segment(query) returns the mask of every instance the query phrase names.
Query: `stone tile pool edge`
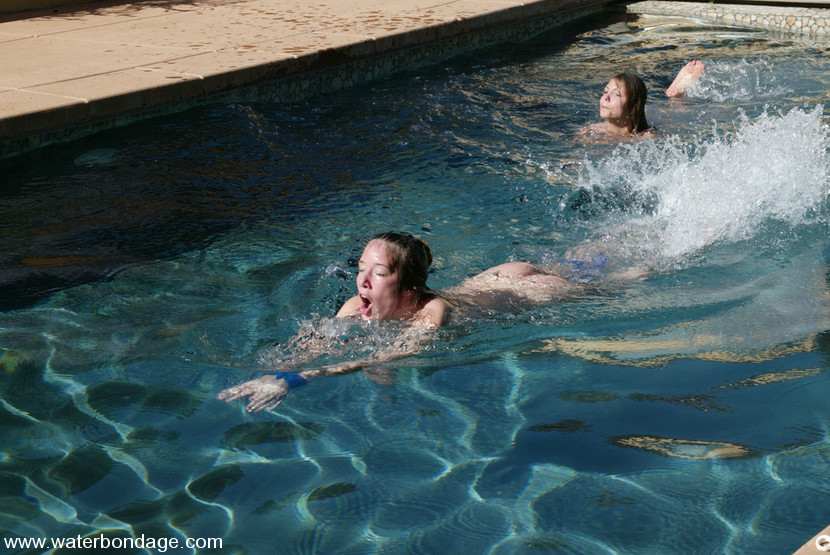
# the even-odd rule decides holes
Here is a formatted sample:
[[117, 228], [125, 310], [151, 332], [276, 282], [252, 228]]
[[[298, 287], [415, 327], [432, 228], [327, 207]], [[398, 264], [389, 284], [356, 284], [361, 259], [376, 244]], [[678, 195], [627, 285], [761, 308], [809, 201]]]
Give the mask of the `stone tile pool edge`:
[[794, 35], [794, 38], [819, 39], [830, 40], [830, 4], [824, 7], [785, 6], [777, 5], [758, 5], [718, 4], [706, 2], [680, 2], [664, 0], [646, 0], [626, 4], [627, 13], [669, 16], [680, 16], [705, 22], [711, 24], [762, 29]]

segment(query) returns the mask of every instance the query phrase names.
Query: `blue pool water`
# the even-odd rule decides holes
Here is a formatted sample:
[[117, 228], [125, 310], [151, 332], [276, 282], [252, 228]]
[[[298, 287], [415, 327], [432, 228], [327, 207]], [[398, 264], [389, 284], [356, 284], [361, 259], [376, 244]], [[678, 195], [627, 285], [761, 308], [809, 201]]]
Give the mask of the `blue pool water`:
[[[790, 553], [830, 522], [828, 227], [830, 61], [825, 44], [668, 18], [625, 19], [613, 14], [566, 35], [559, 31], [528, 44], [508, 45], [350, 92], [293, 106], [262, 104], [212, 106], [131, 126], [4, 163], [0, 211], [0, 256], [3, 260], [0, 323], [0, 535], [7, 538], [222, 538], [222, 553]], [[342, 323], [329, 318], [354, 289], [355, 260], [367, 237], [386, 229], [409, 231], [428, 241], [436, 257], [430, 285], [440, 289], [510, 258], [549, 265], [583, 242], [614, 246], [616, 268], [649, 268], [647, 278], [527, 312], [496, 314], [440, 330], [424, 352], [373, 371], [323, 380], [294, 391], [274, 413], [246, 414], [243, 404], [216, 401], [219, 390], [299, 359], [288, 340], [300, 330], [318, 329], [327, 343], [326, 362], [362, 356], [394, 342], [400, 327]], [[574, 143], [573, 132], [596, 119], [598, 92], [620, 68], [637, 71], [651, 90], [648, 118], [660, 131], [658, 140], [622, 145]], [[680, 66], [694, 57], [707, 60], [708, 72], [687, 98], [670, 101], [661, 95]]]

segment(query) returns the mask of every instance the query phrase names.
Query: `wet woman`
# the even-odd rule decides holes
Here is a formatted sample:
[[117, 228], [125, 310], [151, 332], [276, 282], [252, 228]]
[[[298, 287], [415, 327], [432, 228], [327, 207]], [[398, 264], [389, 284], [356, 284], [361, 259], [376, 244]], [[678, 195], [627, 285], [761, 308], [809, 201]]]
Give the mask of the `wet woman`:
[[[624, 72], [613, 76], [605, 87], [599, 102], [601, 122], [586, 126], [577, 133], [577, 139], [595, 142], [626, 140], [635, 140], [652, 137], [655, 130], [650, 127], [646, 119], [645, 108], [648, 96], [647, 88], [641, 78], [629, 72]], [[680, 70], [672, 83], [665, 92], [666, 96], [673, 98], [683, 96], [690, 86], [699, 79], [705, 68], [703, 61], [695, 60], [688, 63]]]
[[605, 87], [599, 102], [601, 122], [590, 125], [579, 131], [577, 138], [596, 141], [645, 138], [652, 133], [646, 118], [645, 109], [648, 93], [645, 85], [641, 78], [629, 72], [624, 72], [613, 76]]
[[290, 390], [318, 378], [346, 373], [412, 354], [417, 351], [422, 335], [418, 331], [434, 329], [447, 324], [453, 315], [480, 310], [502, 310], [541, 304], [578, 294], [583, 288], [528, 263], [512, 262], [499, 265], [466, 280], [458, 286], [438, 292], [429, 289], [426, 282], [432, 255], [426, 243], [410, 235], [386, 231], [375, 236], [366, 245], [358, 263], [357, 294], [344, 303], [337, 313], [337, 318], [358, 318], [368, 321], [383, 321], [396, 320], [406, 322], [414, 333], [401, 339], [396, 348], [379, 354], [371, 360], [353, 361], [305, 370], [298, 373], [284, 372], [269, 374], [222, 391], [217, 398], [228, 402], [250, 396], [247, 411], [272, 410], [280, 404]]

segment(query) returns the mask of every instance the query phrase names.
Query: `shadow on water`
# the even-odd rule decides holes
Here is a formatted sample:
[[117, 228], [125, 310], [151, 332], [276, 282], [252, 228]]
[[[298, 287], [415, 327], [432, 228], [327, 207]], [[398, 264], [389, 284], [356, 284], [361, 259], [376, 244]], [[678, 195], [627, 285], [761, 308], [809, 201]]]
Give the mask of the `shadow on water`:
[[[160, 121], [141, 122], [69, 145], [51, 147], [1, 163], [4, 176], [0, 197], [0, 311], [21, 308], [41, 302], [55, 292], [84, 283], [109, 279], [127, 266], [171, 259], [183, 253], [203, 248], [227, 231], [269, 220], [288, 226], [325, 210], [340, 210], [349, 201], [338, 199], [338, 193], [351, 188], [358, 180], [381, 180], [373, 165], [385, 156], [382, 149], [360, 154], [361, 145], [346, 138], [333, 139], [325, 128], [315, 128], [316, 116], [295, 117], [288, 111], [270, 108], [267, 118], [254, 106], [220, 106], [197, 109]], [[351, 194], [369, 197], [372, 193], [358, 184]], [[283, 134], [280, 120], [292, 120], [293, 128]], [[167, 138], [164, 142], [141, 139], [159, 133]]]
[[[299, 106], [217, 106], [195, 109], [160, 120], [136, 123], [66, 145], [52, 146], [0, 163], [4, 177], [0, 194], [0, 312], [39, 304], [55, 292], [81, 284], [110, 279], [126, 266], [168, 259], [205, 245], [224, 232], [267, 219], [291, 220], [342, 206], [325, 205], [335, 192], [355, 186], [354, 195], [370, 195], [365, 182], [385, 182], [391, 178], [383, 169], [385, 159], [393, 160], [417, 115], [396, 111], [375, 113], [360, 91], [351, 91], [330, 101], [323, 99]], [[447, 72], [459, 75], [485, 67], [494, 68], [532, 61], [564, 48], [599, 23], [621, 22], [626, 16], [621, 13], [611, 13], [577, 21], [564, 32], [560, 29], [541, 35], [533, 42], [501, 45], [447, 61], [439, 67], [419, 72], [429, 79], [446, 79]], [[174, 9], [180, 3], [163, 0], [149, 0], [139, 5]], [[482, 100], [513, 106], [517, 96]], [[538, 111], [550, 100], [540, 98], [527, 109]], [[60, 9], [55, 17], [70, 17], [72, 7]], [[99, 5], [114, 10], [120, 2], [108, 2]], [[350, 114], [350, 123], [344, 121], [341, 113]], [[342, 125], [353, 126], [344, 136]]]

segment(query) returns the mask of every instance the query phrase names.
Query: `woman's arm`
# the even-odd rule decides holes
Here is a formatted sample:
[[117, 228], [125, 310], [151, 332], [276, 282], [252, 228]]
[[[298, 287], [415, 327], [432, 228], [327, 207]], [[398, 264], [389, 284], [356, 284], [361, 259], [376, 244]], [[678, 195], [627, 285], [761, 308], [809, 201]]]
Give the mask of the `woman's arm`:
[[686, 92], [701, 76], [705, 69], [705, 63], [699, 60], [694, 60], [689, 62], [680, 70], [672, 83], [665, 92], [666, 96], [671, 98], [683, 96]]
[[[270, 412], [283, 401], [290, 389], [289, 381], [274, 374], [270, 374], [261, 377], [224, 390], [217, 395], [217, 399], [229, 402], [245, 397], [250, 397], [246, 410], [250, 412], [256, 412], [265, 409]], [[298, 374], [294, 374], [304, 382], [306, 381]]]
[[[434, 329], [445, 324], [449, 318], [449, 308], [444, 301], [437, 297], [430, 300], [413, 318], [412, 325], [391, 348], [377, 354], [370, 359], [343, 362], [305, 370], [298, 373], [283, 373], [269, 374], [224, 390], [216, 398], [230, 402], [246, 397], [250, 397], [246, 410], [251, 413], [263, 410], [271, 411], [282, 403], [289, 391], [317, 379], [351, 373], [363, 369], [368, 369], [401, 358], [412, 355], [420, 351], [426, 337], [424, 332]], [[354, 316], [358, 313], [361, 302], [359, 297], [355, 296], [344, 304], [337, 314], [338, 318]]]
[[412, 329], [413, 333], [408, 333], [390, 349], [379, 354], [371, 359], [343, 362], [306, 370], [298, 373], [283, 373], [269, 374], [224, 390], [217, 395], [217, 399], [231, 402], [246, 397], [250, 397], [246, 410], [251, 413], [263, 410], [271, 411], [282, 403], [289, 391], [318, 379], [346, 374], [380, 365], [414, 354], [420, 350], [424, 334]]

